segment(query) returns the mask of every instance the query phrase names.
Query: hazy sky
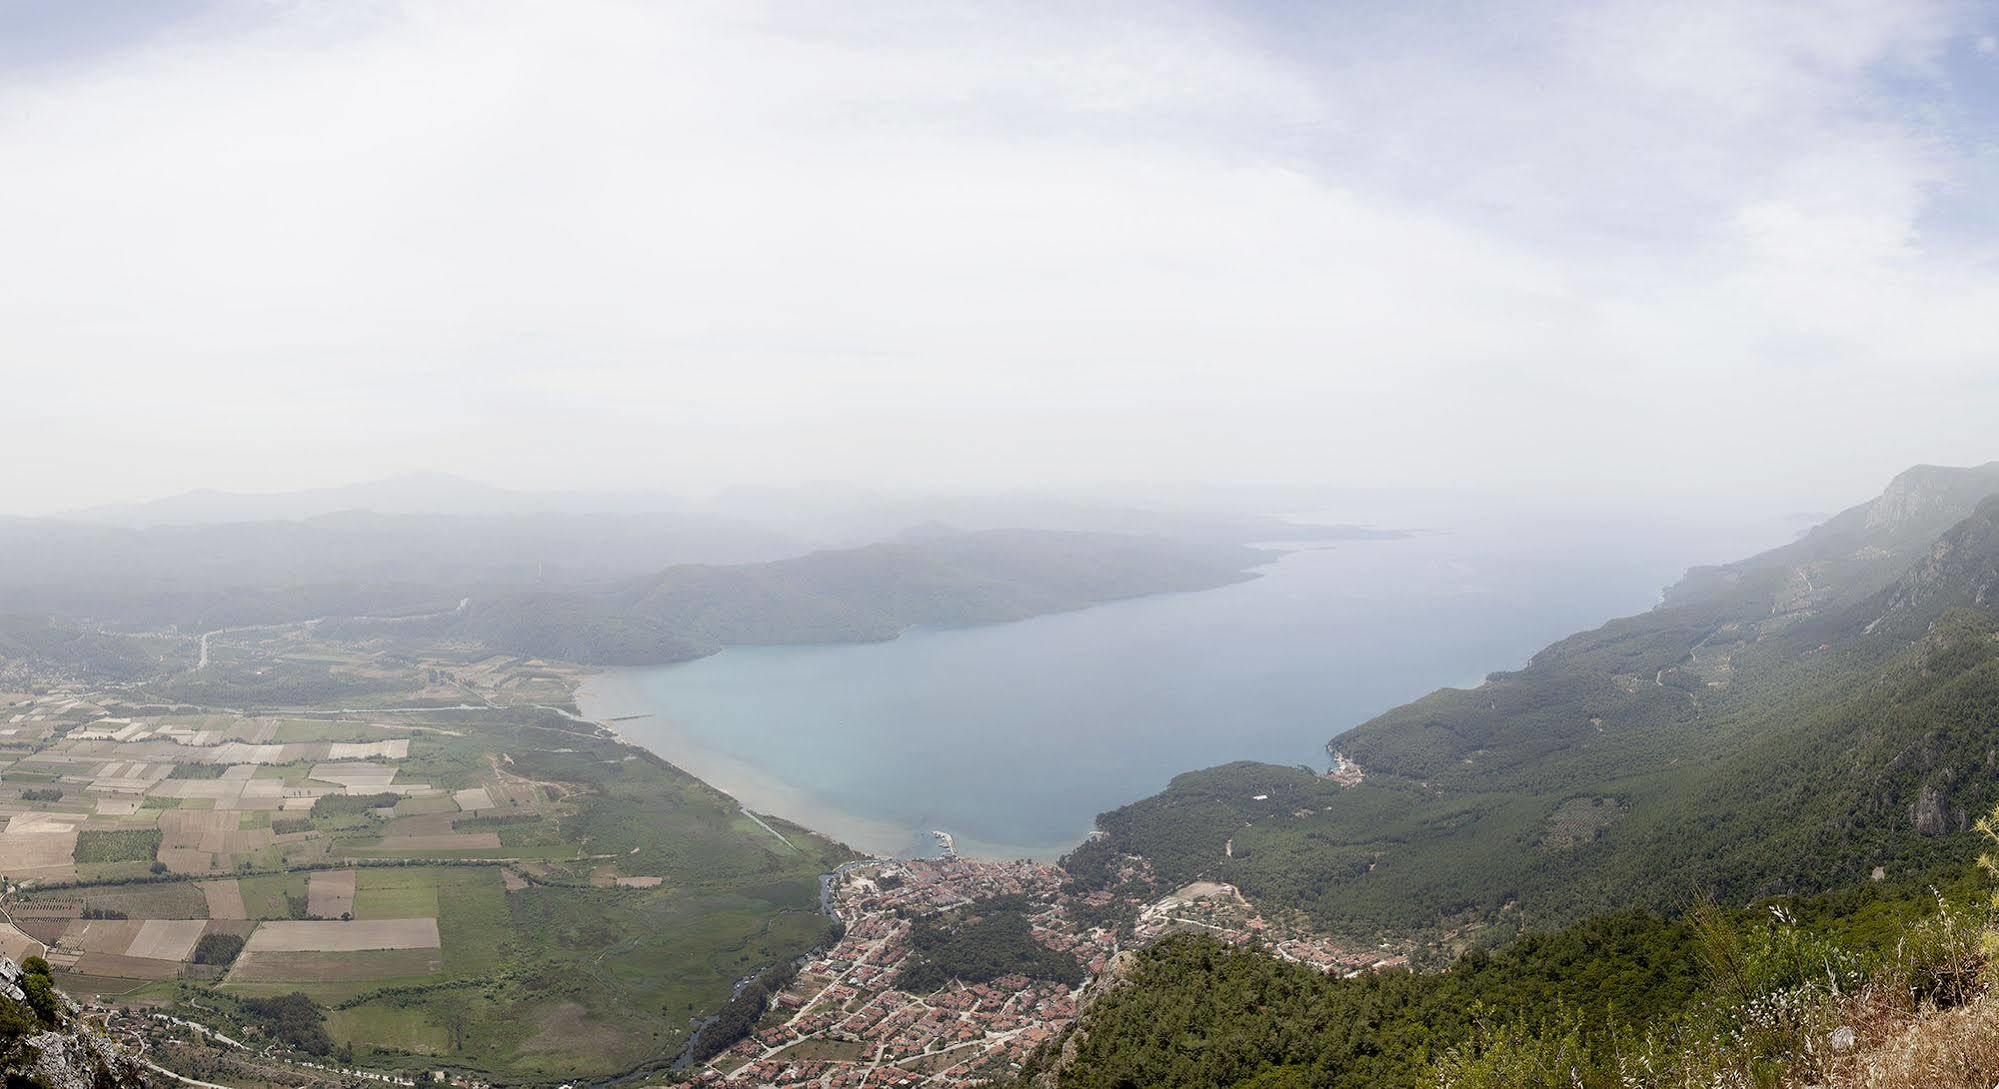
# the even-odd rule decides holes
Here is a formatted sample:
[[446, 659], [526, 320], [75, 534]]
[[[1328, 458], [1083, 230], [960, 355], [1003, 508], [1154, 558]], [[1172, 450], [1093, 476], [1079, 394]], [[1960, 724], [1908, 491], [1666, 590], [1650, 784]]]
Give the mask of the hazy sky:
[[1999, 458], [1999, 5], [1883, 2], [1174, 4], [271, 2], [0, 3], [0, 511], [37, 512], [200, 487], [279, 490], [430, 468], [526, 487], [677, 488], [825, 479], [952, 487], [1176, 480], [1465, 485], [1500, 490], [1721, 492], [1827, 505], [1861, 497], [1906, 463]]

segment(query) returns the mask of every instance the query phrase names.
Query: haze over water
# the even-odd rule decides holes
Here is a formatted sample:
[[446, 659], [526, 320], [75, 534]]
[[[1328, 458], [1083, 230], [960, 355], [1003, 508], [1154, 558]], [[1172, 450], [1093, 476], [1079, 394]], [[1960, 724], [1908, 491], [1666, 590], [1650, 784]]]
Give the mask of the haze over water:
[[1161, 595], [1007, 624], [908, 633], [877, 644], [732, 648], [696, 662], [602, 673], [579, 692], [581, 711], [595, 720], [639, 716], [616, 724], [622, 733], [746, 803], [878, 853], [928, 853], [931, 828], [949, 831], [967, 855], [1056, 857], [1087, 836], [1098, 813], [1156, 792], [1181, 772], [1241, 759], [1325, 768], [1328, 740], [1381, 711], [1445, 685], [1473, 686], [1489, 671], [1514, 668], [1555, 638], [1648, 608], [1689, 563], [1731, 559], [1784, 540], [1790, 528], [1768, 523], [1746, 528], [1606, 522], [1557, 525], [1525, 517], [1477, 522], [1396, 540], [1331, 542], [1287, 550], [1250, 582], [1198, 593]]

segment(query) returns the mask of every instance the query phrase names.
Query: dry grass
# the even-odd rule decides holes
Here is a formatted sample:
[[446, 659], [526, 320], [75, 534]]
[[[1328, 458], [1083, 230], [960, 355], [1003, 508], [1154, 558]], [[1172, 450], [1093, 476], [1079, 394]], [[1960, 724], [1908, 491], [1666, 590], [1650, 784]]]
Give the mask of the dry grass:
[[239, 882], [232, 878], [224, 880], [201, 882], [199, 886], [205, 898], [209, 916], [213, 919], [241, 920], [248, 917]]
[[308, 887], [308, 913], [321, 919], [336, 919], [353, 911], [356, 889], [356, 874], [354, 870], [316, 871], [310, 875]]
[[[75, 879], [74, 855], [78, 839], [77, 831], [16, 831], [11, 828], [0, 835], [0, 872], [18, 881], [36, 879], [59, 881]], [[15, 823], [24, 823], [18, 816]]]
[[206, 927], [206, 920], [150, 919], [144, 921], [123, 953], [130, 957], [182, 961], [190, 957], [196, 944]]
[[1909, 1010], [1904, 1003], [1868, 999], [1851, 1010], [1858, 1043], [1854, 1051], [1832, 1063], [1821, 1080], [1793, 1082], [1798, 1087], [1809, 1085], [1830, 1089], [1990, 1089], [1999, 1082], [1999, 1004], [1989, 995], [1951, 1009]]

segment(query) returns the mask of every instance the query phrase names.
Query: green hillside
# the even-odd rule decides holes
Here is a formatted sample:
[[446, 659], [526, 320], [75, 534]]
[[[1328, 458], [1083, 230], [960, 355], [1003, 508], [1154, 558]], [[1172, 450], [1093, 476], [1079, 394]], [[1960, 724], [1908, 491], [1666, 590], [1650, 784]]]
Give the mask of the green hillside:
[[1999, 802], [1999, 503], [1999, 471], [1918, 469], [1792, 544], [1736, 564], [1694, 570], [1652, 612], [1567, 638], [1472, 690], [1443, 690], [1369, 721], [1333, 743], [1366, 777], [1346, 787], [1306, 770], [1242, 762], [1179, 776], [1164, 793], [1100, 817], [1101, 835], [1067, 860], [1078, 884], [1110, 886], [1133, 854], [1145, 858], [1160, 889], [1200, 877], [1232, 881], [1268, 914], [1295, 912], [1351, 938], [1413, 940], [1430, 971], [1375, 971], [1344, 979], [1187, 933], [1131, 955], [1073, 1031], [1042, 1049], [1024, 1081], [1041, 1087], [1440, 1088], [1989, 1085], [1999, 1073], [1999, 1003], [1988, 993], [1989, 951], [1999, 947], [1989, 880], [1967, 864], [1995, 840], [1976, 819]]
[[1361, 785], [1343, 789], [1306, 771], [1240, 763], [1179, 776], [1165, 793], [1100, 817], [1104, 836], [1068, 860], [1086, 884], [1124, 853], [1148, 858], [1164, 885], [1203, 876], [1232, 882], [1267, 909], [1299, 909], [1323, 927], [1358, 938], [1446, 936], [1475, 944], [1625, 906], [1671, 907], [1706, 887], [1730, 900], [1839, 887], [1883, 867], [1891, 873], [1965, 856], [1968, 819], [1999, 800], [1990, 768], [1999, 713], [1999, 622], [1992, 613], [1999, 560], [1999, 501], [1978, 501], [1999, 486], [1999, 469], [1912, 469], [1878, 499], [1839, 516], [1795, 543], [1741, 563], [1694, 572], [1656, 610], [1565, 639], [1474, 689], [1445, 689], [1361, 725], [1332, 744], [1366, 772]]
[[[1977, 980], [1977, 947], [1989, 938], [1980, 879], [1962, 865], [1922, 881], [1891, 882], [1831, 895], [1726, 910], [1704, 907], [1676, 919], [1636, 910], [1600, 915], [1461, 958], [1443, 972], [1378, 971], [1342, 978], [1196, 933], [1176, 934], [1130, 957], [1118, 979], [1100, 991], [1077, 1029], [1038, 1051], [1019, 1083], [1049, 1089], [1687, 1089], [1701, 1087], [1905, 1085], [1852, 1076], [1867, 1070], [1863, 1053], [1929, 1031], [1947, 1010], [1989, 1022], [1994, 1011]], [[1987, 1084], [1998, 1054], [1966, 1049], [1947, 1056], [1961, 1084]], [[1839, 1025], [1861, 1026], [1845, 1052], [1825, 1046], [1830, 1033]]]

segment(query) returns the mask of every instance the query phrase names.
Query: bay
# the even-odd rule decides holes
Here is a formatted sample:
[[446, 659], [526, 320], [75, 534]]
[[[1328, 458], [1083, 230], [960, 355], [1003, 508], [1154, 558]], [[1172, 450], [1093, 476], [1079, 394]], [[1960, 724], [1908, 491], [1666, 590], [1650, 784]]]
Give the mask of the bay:
[[1285, 546], [1253, 581], [1204, 592], [1157, 595], [1007, 624], [910, 631], [887, 643], [734, 648], [695, 662], [597, 674], [577, 693], [580, 710], [734, 796], [755, 812], [778, 815], [875, 853], [910, 855], [932, 851], [931, 830], [949, 831], [963, 854], [1054, 859], [1088, 835], [1097, 813], [1156, 792], [1181, 772], [1244, 758], [1324, 769], [1329, 739], [1375, 714], [1444, 685], [1476, 685], [1489, 670], [1519, 667], [1534, 650], [1568, 633], [1643, 609], [1691, 562], [1731, 558], [1780, 541], [1787, 530], [1771, 523], [1547, 518], [1479, 518], [1404, 538]]

